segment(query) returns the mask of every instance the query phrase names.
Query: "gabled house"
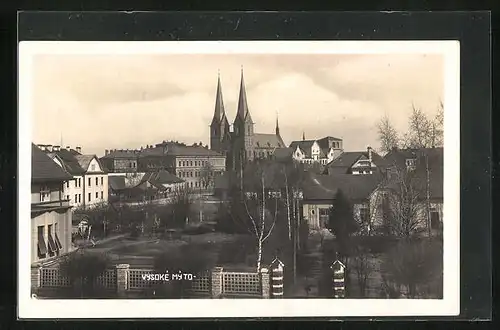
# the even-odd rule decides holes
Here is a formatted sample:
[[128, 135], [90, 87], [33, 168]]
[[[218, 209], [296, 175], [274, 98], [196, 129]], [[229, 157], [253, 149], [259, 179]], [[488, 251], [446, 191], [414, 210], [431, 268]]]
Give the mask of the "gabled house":
[[365, 151], [347, 152], [343, 152], [335, 159], [328, 163], [323, 173], [331, 175], [342, 174], [349, 174], [356, 175], [380, 173], [384, 173], [387, 166], [384, 159], [369, 147]]
[[58, 165], [67, 173], [71, 175], [72, 179], [65, 181], [63, 189], [63, 193], [70, 202], [71, 206], [78, 207], [91, 207], [101, 203], [106, 203], [108, 200], [108, 175], [96, 155], [86, 155], [81, 153], [81, 149], [79, 146], [76, 150], [69, 147], [62, 149], [58, 146], [53, 146], [50, 148], [42, 144], [43, 151]]
[[289, 147], [292, 151], [292, 157], [295, 161], [308, 164], [318, 163], [322, 165], [325, 165], [335, 159], [342, 151], [343, 145], [342, 139], [336, 138], [329, 136], [316, 140], [306, 140], [304, 136], [302, 141], [292, 141]]
[[63, 192], [63, 183], [68, 180], [72, 180], [72, 176], [65, 171], [52, 159], [48, 155], [32, 143], [32, 163], [31, 186], [31, 223], [32, 227], [31, 242], [31, 263], [53, 259], [62, 254], [71, 252], [72, 248], [71, 241], [72, 219], [71, 205]]
[[401, 194], [401, 190], [411, 181], [412, 187], [412, 193], [417, 201], [416, 205], [418, 216], [417, 222], [419, 227], [427, 228], [427, 218], [430, 218], [429, 224], [433, 232], [438, 231], [443, 227], [443, 207], [444, 185], [444, 159], [443, 148], [424, 148], [422, 149], [393, 149], [384, 157], [387, 167], [386, 172], [387, 184], [380, 188], [392, 196], [396, 196]]
[[310, 174], [309, 178], [305, 183], [303, 187], [303, 216], [307, 221], [311, 229], [324, 229], [329, 219], [329, 212], [338, 191], [341, 190], [353, 205], [353, 215], [360, 225], [366, 226], [371, 223], [370, 209], [373, 202], [373, 193], [382, 181], [382, 176], [377, 174], [366, 176], [346, 174], [324, 175], [318, 175]]

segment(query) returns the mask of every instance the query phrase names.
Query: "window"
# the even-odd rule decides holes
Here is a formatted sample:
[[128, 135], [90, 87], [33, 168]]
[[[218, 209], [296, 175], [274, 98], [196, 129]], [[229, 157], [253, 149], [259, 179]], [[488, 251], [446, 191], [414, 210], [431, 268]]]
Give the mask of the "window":
[[368, 207], [362, 206], [364, 207], [361, 207], [359, 211], [360, 211], [360, 217], [361, 223], [365, 224], [369, 224], [370, 222], [370, 213]]
[[53, 230], [53, 225], [48, 225], [48, 236], [47, 234], [48, 239], [49, 255], [51, 255], [55, 254], [58, 250], [55, 241], [53, 237], [52, 228]]
[[97, 196], [94, 198], [98, 199], [99, 198], [99, 194], [97, 191], [95, 195]]
[[75, 194], [74, 197], [74, 203], [77, 203], [78, 201], [78, 194]]
[[101, 193], [101, 199], [104, 199], [104, 195], [102, 190]]
[[47, 248], [44, 237], [45, 226], [39, 226], [37, 227], [38, 235], [37, 249], [38, 251], [38, 258], [45, 258], [47, 253]]
[[406, 163], [407, 169], [411, 170], [415, 169], [416, 165], [416, 159], [406, 159]]
[[66, 183], [66, 187], [69, 188], [70, 183], [68, 180]]
[[431, 229], [439, 229], [440, 227], [440, 215], [438, 211], [436, 208], [431, 208], [430, 212], [431, 218]]
[[193, 172], [190, 172], [190, 177], [193, 177]]
[[96, 182], [96, 186], [100, 185], [99, 184], [99, 182], [98, 177], [94, 178], [97, 180], [95, 180]]
[[58, 229], [58, 223], [55, 223], [54, 226], [54, 235], [56, 246], [58, 249], [58, 250], [62, 249], [62, 245], [59, 239], [58, 234], [59, 234]]
[[319, 219], [321, 228], [326, 228], [329, 218], [329, 209], [327, 208], [320, 208], [319, 211]]
[[92, 201], [91, 200], [91, 193], [88, 193], [88, 202]]
[[189, 161], [189, 166], [193, 166], [193, 162], [191, 161]]
[[78, 197], [78, 203], [81, 203], [81, 194], [79, 194]]
[[49, 202], [50, 200], [50, 190], [47, 185], [42, 185], [40, 189], [40, 202]]
[[103, 181], [104, 181], [102, 176], [101, 179], [101, 185], [104, 185]]
[[198, 180], [196, 183], [195, 181], [195, 187], [197, 187], [198, 189], [199, 184]]
[[78, 187], [81, 187], [81, 178], [79, 178], [78, 181]]
[[91, 178], [88, 178], [88, 185], [90, 188], [91, 184]]
[[66, 195], [66, 200], [70, 200], [70, 196], [68, 195]]
[[132, 168], [132, 162], [129, 162], [129, 168]]

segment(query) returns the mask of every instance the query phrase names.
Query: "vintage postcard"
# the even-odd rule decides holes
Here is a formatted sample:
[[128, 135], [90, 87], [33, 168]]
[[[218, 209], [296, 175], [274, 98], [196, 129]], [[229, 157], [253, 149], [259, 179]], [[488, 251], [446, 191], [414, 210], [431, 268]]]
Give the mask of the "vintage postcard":
[[19, 44], [19, 317], [24, 318], [142, 318], [411, 316], [458, 315], [460, 286], [459, 211], [460, 136], [459, 115], [459, 43], [454, 41], [312, 41], [172, 42], [27, 42]]

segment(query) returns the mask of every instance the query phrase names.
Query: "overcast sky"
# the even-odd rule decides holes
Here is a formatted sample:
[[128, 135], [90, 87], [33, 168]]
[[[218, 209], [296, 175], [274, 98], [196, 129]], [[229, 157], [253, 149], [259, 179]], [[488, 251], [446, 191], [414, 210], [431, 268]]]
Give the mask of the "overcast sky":
[[226, 113], [232, 123], [236, 112], [241, 66], [243, 66], [249, 107], [257, 133], [273, 133], [278, 112], [282, 136], [287, 144], [294, 140], [300, 140], [304, 131], [307, 139], [320, 138], [327, 135], [344, 138], [344, 146], [347, 151], [365, 150], [368, 145], [378, 148], [376, 123], [386, 113], [399, 131], [405, 131], [412, 103], [433, 116], [443, 96], [444, 84], [444, 63], [441, 55], [191, 55], [170, 55], [37, 55], [34, 62], [33, 91], [33, 143], [59, 145], [62, 136], [64, 146], [81, 146], [84, 153], [94, 153], [101, 157], [106, 149], [134, 148], [172, 139], [189, 143], [198, 142], [209, 143], [209, 125], [213, 115], [218, 71], [220, 71]]

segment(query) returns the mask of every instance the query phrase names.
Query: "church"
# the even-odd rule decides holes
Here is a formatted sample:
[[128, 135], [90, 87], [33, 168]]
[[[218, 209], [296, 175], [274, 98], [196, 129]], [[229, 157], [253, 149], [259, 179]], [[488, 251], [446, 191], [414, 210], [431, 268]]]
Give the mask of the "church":
[[277, 148], [287, 148], [280, 134], [279, 127], [278, 118], [276, 118], [276, 127], [274, 133], [256, 133], [254, 130], [254, 123], [248, 105], [244, 77], [242, 68], [238, 103], [236, 115], [232, 127], [229, 122], [224, 106], [220, 75], [218, 75], [214, 115], [210, 127], [210, 148], [213, 150], [226, 156], [226, 162], [227, 170], [238, 170], [247, 162], [271, 157]]

